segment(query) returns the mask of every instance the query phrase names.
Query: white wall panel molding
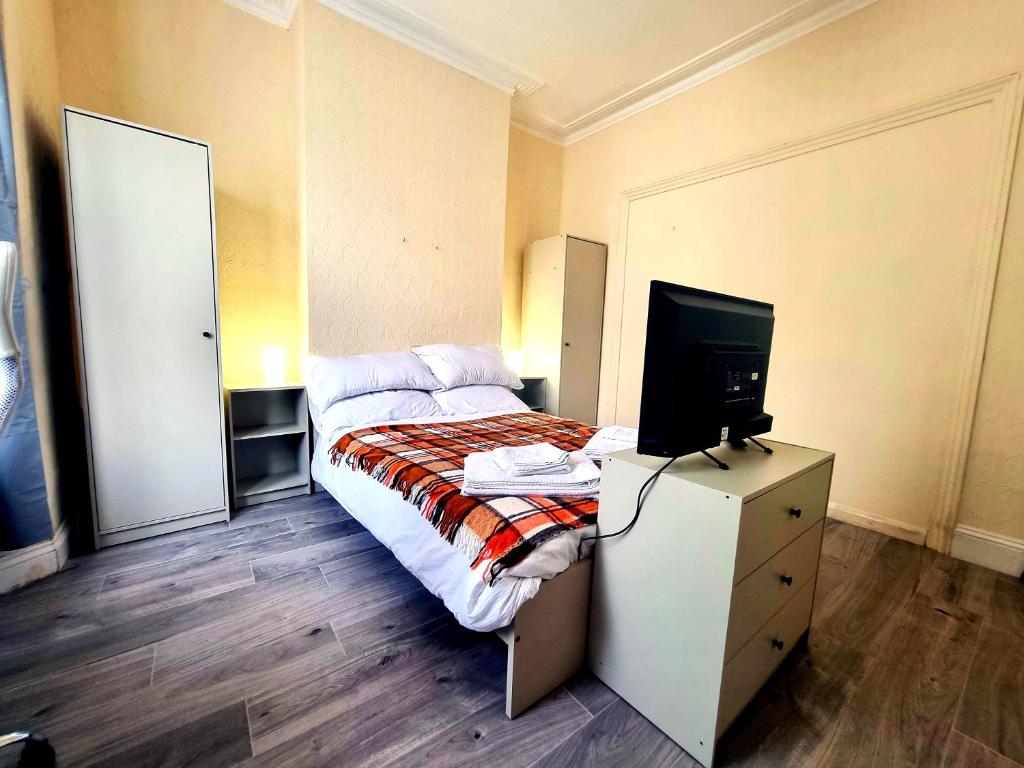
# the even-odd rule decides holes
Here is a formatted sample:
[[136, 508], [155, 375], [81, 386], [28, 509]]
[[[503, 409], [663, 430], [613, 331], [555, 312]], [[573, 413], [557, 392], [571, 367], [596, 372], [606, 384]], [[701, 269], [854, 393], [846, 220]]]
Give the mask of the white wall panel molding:
[[950, 92], [938, 97], [788, 141], [624, 191], [620, 197], [615, 258], [609, 261], [609, 296], [616, 295], [605, 311], [609, 318], [604, 354], [616, 362], [602, 396], [599, 423], [617, 423], [616, 405], [619, 401], [624, 305], [629, 264], [628, 241], [631, 203], [651, 196], [721, 178], [982, 105], [990, 105], [993, 170], [978, 217], [979, 234], [975, 278], [970, 288], [970, 313], [965, 322], [966, 344], [961, 356], [956, 400], [952, 403], [954, 428], [945, 440], [946, 457], [941, 479], [940, 501], [930, 519], [927, 532], [927, 546], [946, 553], [950, 551], [961, 493], [976, 404], [1020, 122], [1022, 98], [1020, 74], [1015, 74]]
[[[698, 85], [714, 77], [875, 2], [871, 0], [807, 0], [704, 53], [564, 124], [529, 109], [520, 103], [513, 106], [513, 125], [546, 140], [563, 145], [571, 144]], [[390, 0], [318, 0], [322, 5], [510, 94], [523, 97], [543, 86], [542, 80]], [[223, 0], [268, 22], [286, 28], [291, 24], [299, 0]]]

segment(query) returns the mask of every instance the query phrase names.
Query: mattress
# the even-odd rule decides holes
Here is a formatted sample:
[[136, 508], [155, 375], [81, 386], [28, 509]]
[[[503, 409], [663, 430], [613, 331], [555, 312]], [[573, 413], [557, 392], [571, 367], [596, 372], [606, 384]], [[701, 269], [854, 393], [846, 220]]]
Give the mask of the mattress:
[[[489, 585], [480, 569], [472, 570], [468, 557], [442, 538], [415, 506], [406, 501], [399, 492], [390, 490], [365, 474], [345, 465], [331, 466], [329, 449], [345, 432], [341, 431], [317, 439], [312, 466], [313, 477], [357, 520], [375, 536], [432, 593], [440, 598], [462, 626], [479, 631], [490, 631], [510, 624], [519, 608], [536, 594], [543, 580], [562, 572], [577, 559], [579, 539], [595, 534], [595, 525], [567, 533], [543, 544]], [[434, 417], [407, 421], [424, 423], [461, 421], [499, 415], [507, 411], [468, 416]], [[584, 542], [585, 557], [593, 542]]]

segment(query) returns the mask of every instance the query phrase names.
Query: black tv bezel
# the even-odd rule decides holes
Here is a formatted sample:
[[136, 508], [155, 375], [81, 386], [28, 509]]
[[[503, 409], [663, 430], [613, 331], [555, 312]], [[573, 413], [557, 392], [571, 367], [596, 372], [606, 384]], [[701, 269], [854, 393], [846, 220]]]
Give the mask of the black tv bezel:
[[[662, 457], [683, 456], [717, 447], [722, 443], [721, 427], [729, 426], [728, 440], [735, 443], [745, 438], [763, 434], [771, 429], [773, 418], [763, 410], [772, 342], [774, 337], [774, 307], [771, 303], [653, 279], [650, 286], [642, 384], [638, 452], [642, 454]], [[655, 381], [652, 377], [664, 377], [666, 361], [652, 359], [663, 352], [652, 349], [651, 338], [664, 331], [654, 332], [651, 322], [656, 322], [657, 301], [673, 301], [672, 294], [683, 295], [688, 298], [709, 299], [722, 305], [721, 309], [742, 315], [744, 309], [754, 310], [749, 314], [764, 317], [769, 323], [767, 350], [763, 350], [764, 365], [760, 396], [757, 401], [760, 410], [751, 413], [748, 417], [712, 427], [708, 424], [695, 425], [687, 436], [674, 442], [664, 439], [666, 428], [651, 428], [651, 419], [660, 425], [667, 420], [674, 429], [681, 420], [677, 412], [667, 418], [663, 402], [659, 402], [658, 413], [652, 415], [648, 413], [652, 406], [644, 402], [650, 398], [649, 391], [665, 385], [663, 381]], [[700, 342], [708, 347], [706, 354], [709, 361], [715, 352], [744, 349], [763, 349], [760, 343], [752, 344], [734, 339], [725, 340], [728, 334], [724, 334], [720, 341], [705, 339]], [[709, 373], [705, 366], [702, 381], [692, 387], [707, 398]], [[723, 410], [719, 404], [707, 406], [719, 414]], [[663, 400], [660, 392], [658, 400]]]

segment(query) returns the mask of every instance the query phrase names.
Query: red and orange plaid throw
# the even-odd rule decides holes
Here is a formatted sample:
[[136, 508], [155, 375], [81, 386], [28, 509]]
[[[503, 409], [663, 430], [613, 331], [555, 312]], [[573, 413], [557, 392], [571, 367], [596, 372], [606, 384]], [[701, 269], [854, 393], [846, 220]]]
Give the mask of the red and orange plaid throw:
[[484, 576], [492, 581], [501, 571], [517, 563], [538, 546], [564, 532], [596, 523], [598, 502], [593, 499], [530, 497], [467, 497], [460, 494], [466, 455], [504, 447], [549, 442], [565, 450], [580, 450], [597, 430], [572, 420], [536, 413], [516, 413], [470, 421], [408, 425], [387, 425], [356, 430], [341, 437], [330, 450], [331, 461], [364, 472], [412, 503], [445, 539], [469, 556], [473, 568], [483, 565]]

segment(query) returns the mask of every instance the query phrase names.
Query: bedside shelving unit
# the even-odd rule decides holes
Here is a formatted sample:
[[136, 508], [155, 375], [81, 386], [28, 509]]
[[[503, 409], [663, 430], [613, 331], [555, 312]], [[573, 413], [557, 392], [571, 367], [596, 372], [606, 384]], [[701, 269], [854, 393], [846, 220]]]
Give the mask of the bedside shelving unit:
[[229, 433], [233, 508], [237, 509], [254, 504], [310, 493], [310, 429], [305, 387], [289, 386], [229, 390], [227, 394], [227, 416]]
[[546, 377], [533, 377], [523, 376], [519, 378], [523, 382], [524, 387], [517, 395], [535, 412], [545, 412], [546, 404]]

